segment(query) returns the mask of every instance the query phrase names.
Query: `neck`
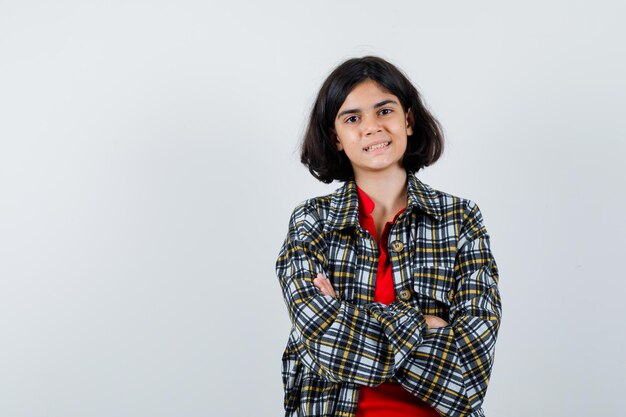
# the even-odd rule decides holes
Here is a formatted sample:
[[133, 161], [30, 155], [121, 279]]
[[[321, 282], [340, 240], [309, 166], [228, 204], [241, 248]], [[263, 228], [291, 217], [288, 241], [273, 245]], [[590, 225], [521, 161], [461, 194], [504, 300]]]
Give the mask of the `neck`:
[[382, 213], [396, 212], [402, 208], [406, 207], [407, 201], [407, 173], [405, 169], [401, 167], [399, 169], [387, 172], [383, 175], [375, 172], [365, 172], [355, 176], [355, 180], [357, 184], [375, 203], [375, 211]]

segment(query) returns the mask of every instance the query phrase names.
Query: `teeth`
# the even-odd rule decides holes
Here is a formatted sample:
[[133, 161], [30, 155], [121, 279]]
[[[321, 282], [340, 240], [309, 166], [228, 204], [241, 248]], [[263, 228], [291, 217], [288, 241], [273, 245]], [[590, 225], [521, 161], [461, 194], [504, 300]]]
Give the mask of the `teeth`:
[[386, 143], [383, 143], [366, 148], [366, 151], [369, 151], [385, 147], [386, 146], [390, 143], [388, 142], [384, 142]]

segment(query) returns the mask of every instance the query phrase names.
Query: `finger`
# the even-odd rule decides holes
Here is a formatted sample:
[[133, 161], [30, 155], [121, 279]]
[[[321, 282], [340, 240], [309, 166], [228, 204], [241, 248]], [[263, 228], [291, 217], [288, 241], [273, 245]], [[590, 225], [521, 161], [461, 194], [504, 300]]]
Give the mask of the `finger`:
[[438, 328], [445, 327], [449, 325], [446, 321], [437, 316], [429, 315], [424, 315], [424, 317], [426, 321], [427, 327], [433, 329]]
[[322, 287], [327, 288], [328, 288], [329, 279], [323, 274], [322, 273], [318, 273], [316, 279]]
[[325, 282], [325, 287], [329, 295], [333, 296], [334, 297], [336, 296], [335, 293], [334, 289], [330, 280], [326, 279]]
[[313, 282], [316, 287], [321, 290], [324, 290], [324, 281], [326, 281], [322, 278], [318, 277], [314, 279]]
[[328, 295], [334, 297], [336, 297], [336, 295], [329, 279], [325, 277], [322, 273], [318, 273], [316, 278], [314, 280], [315, 285], [321, 290], [324, 295]]
[[319, 290], [325, 295], [331, 295], [332, 297], [332, 286], [329, 291], [328, 283], [327, 285], [328, 280], [324, 278], [318, 277], [314, 279], [314, 283]]

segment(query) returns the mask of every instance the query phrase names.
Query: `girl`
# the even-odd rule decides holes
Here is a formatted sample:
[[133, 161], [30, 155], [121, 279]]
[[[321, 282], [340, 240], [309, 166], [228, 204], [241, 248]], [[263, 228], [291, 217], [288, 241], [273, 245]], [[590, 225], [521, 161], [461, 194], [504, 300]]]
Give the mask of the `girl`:
[[331, 194], [308, 199], [293, 209], [286, 237], [276, 263], [276, 271], [293, 326], [282, 358], [285, 416], [484, 416], [482, 405], [491, 372], [501, 315], [498, 269], [490, 249], [490, 241], [478, 206], [472, 201], [434, 189], [418, 180], [416, 171], [437, 161], [443, 150], [443, 137], [438, 123], [425, 108], [415, 87], [395, 66], [376, 56], [351, 59], [338, 66], [323, 83], [313, 107], [302, 147], [301, 160], [315, 178], [328, 184], [336, 179], [345, 183]]

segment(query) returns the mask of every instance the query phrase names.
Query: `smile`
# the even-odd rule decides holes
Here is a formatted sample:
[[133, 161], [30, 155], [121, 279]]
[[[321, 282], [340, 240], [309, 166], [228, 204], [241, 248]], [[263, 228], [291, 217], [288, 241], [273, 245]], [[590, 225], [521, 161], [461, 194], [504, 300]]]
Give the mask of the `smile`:
[[371, 146], [372, 147], [365, 148], [363, 149], [367, 152], [373, 151], [379, 149], [386, 148], [390, 143], [390, 141], [383, 143]]

